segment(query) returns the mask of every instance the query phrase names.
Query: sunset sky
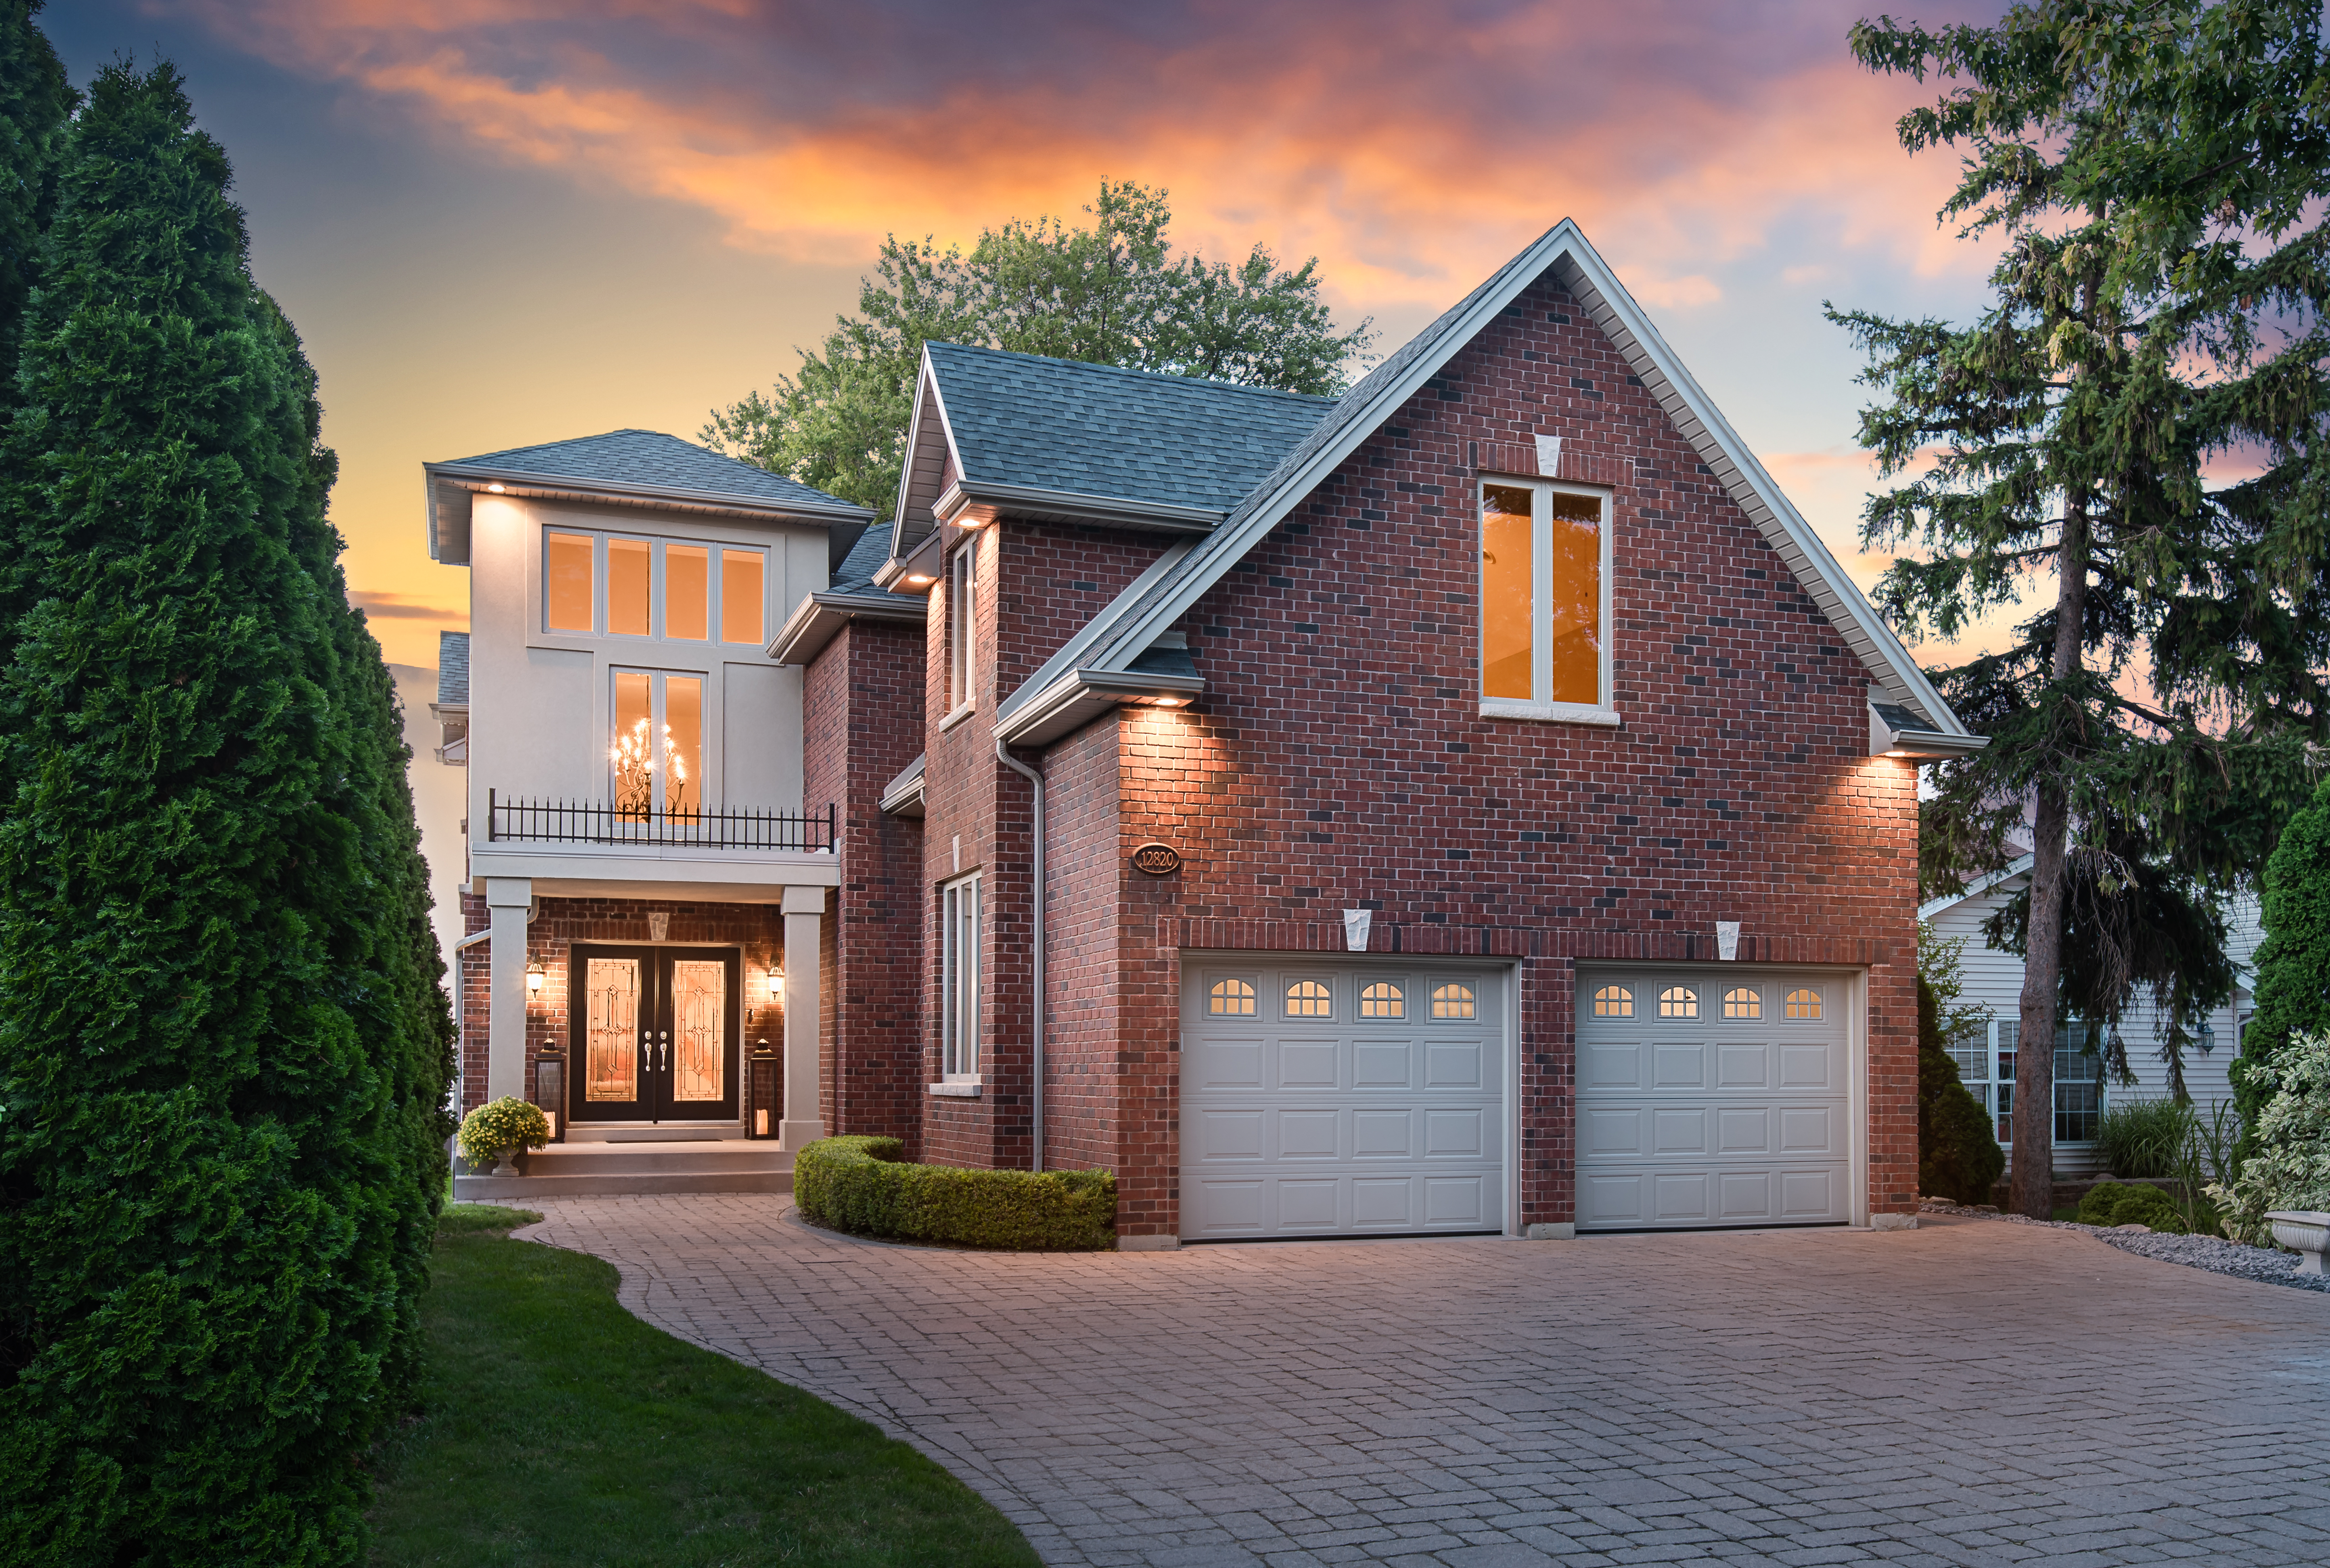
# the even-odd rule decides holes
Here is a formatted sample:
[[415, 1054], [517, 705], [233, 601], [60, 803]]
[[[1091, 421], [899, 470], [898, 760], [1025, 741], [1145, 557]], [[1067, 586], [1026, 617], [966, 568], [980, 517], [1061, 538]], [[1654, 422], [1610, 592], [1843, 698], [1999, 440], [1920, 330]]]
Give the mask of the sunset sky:
[[[1857, 514], [1871, 473], [1854, 446], [1859, 357], [1820, 302], [1965, 318], [1977, 306], [1991, 252], [1936, 223], [1956, 157], [1901, 153], [1891, 123], [1935, 88], [1860, 72], [1844, 41], [1862, 5], [1816, 0], [1515, 4], [1260, 3], [793, 5], [772, 0], [53, 0], [41, 20], [79, 83], [116, 53], [170, 56], [236, 167], [260, 279], [297, 321], [321, 373], [351, 580], [393, 661], [433, 666], [438, 629], [466, 625], [466, 573], [427, 560], [420, 463], [630, 426], [693, 437], [710, 409], [769, 383], [845, 308], [885, 231], [965, 240], [1012, 216], [1075, 215], [1103, 177], [1169, 187], [1180, 245], [1227, 256], [1260, 239], [1286, 260], [1317, 255], [1340, 322], [1375, 316], [1387, 353], [1561, 216], [1575, 217], [1785, 487], [1865, 584], [1885, 563], [1857, 550]], [[1994, 18], [2002, 4], [1890, 6], [1927, 22]]]

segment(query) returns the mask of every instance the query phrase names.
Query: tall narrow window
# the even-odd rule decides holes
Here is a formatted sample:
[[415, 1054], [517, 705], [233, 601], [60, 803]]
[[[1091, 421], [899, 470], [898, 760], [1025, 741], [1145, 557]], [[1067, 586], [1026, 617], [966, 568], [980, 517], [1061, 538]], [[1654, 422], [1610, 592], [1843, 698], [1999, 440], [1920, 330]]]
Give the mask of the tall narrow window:
[[951, 562], [947, 592], [948, 692], [950, 713], [969, 706], [973, 699], [973, 646], [975, 636], [976, 559], [979, 537], [975, 534], [957, 553]]
[[942, 889], [942, 1072], [950, 1079], [971, 1077], [979, 1072], [979, 983], [980, 919], [979, 878], [973, 875], [948, 884]]
[[545, 545], [546, 587], [546, 624], [547, 629], [589, 631], [595, 630], [593, 565], [595, 541], [592, 534], [548, 534]]
[[611, 539], [607, 543], [608, 581], [607, 631], [620, 635], [644, 637], [650, 635], [651, 547], [645, 540]]
[[721, 605], [722, 638], [725, 642], [761, 645], [764, 640], [764, 557], [760, 551], [722, 551]]
[[665, 546], [665, 636], [673, 639], [703, 640], [708, 639], [709, 551], [706, 546], [668, 544]]
[[1549, 482], [1496, 481], [1481, 486], [1481, 664], [1482, 710], [1491, 716], [1615, 722], [1608, 711], [1608, 651], [1606, 632], [1608, 498], [1601, 494], [1558, 486]]
[[697, 812], [706, 804], [703, 788], [704, 700], [702, 677], [619, 670], [614, 675], [612, 729], [609, 752], [615, 811], [620, 816], [642, 819], [657, 813], [669, 815]]

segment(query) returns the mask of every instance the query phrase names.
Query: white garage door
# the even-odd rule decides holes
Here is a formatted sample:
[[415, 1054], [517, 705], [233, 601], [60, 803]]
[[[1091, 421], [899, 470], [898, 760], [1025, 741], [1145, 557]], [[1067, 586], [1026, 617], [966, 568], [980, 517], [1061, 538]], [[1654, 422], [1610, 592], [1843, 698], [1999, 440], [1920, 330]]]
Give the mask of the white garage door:
[[1497, 973], [1394, 965], [1298, 961], [1290, 955], [1191, 955], [1184, 961], [1180, 1195], [1182, 1239], [1195, 1241], [1350, 1234], [1501, 1231], [1503, 1223], [1503, 978]]
[[1581, 969], [1577, 987], [1577, 1222], [1581, 1230], [1834, 1223], [1850, 1219], [1848, 981], [1840, 976], [1703, 971]]

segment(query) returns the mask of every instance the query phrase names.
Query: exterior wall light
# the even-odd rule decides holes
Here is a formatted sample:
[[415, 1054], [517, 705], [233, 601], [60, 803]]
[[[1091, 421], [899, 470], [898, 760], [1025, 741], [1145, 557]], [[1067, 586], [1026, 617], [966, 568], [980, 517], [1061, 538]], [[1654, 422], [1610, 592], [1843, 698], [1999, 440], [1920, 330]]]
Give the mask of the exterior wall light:
[[918, 586], [929, 586], [934, 580], [931, 575], [923, 573], [913, 573], [906, 576], [905, 581], [908, 584]]
[[526, 987], [529, 998], [538, 997], [545, 980], [545, 972], [539, 960], [529, 963], [526, 972]]
[[1184, 704], [1185, 699], [1175, 696], [1165, 696], [1156, 699], [1155, 705], [1162, 707], [1178, 707]]
[[489, 493], [499, 495], [506, 493], [506, 486], [501, 483], [496, 482], [488, 485], [488, 489]]

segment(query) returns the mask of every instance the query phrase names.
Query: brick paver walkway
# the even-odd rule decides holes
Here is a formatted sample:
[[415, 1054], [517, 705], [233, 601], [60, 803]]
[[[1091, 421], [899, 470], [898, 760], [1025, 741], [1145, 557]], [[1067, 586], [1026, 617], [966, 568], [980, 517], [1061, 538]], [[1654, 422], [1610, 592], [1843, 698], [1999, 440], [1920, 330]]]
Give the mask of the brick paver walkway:
[[1916, 1233], [1790, 1233], [1215, 1247], [1154, 1254], [991, 1255], [863, 1244], [809, 1230], [774, 1196], [551, 1200], [533, 1237], [604, 1256], [622, 1269], [624, 1303], [649, 1320], [861, 1413], [946, 1463], [1018, 1522], [1049, 1563], [1165, 1568], [1377, 1563], [1465, 1568], [1729, 1559], [1776, 1563], [2330, 1563], [2330, 1296], [2232, 1280], [2127, 1255], [2073, 1233], [1930, 1216]]

